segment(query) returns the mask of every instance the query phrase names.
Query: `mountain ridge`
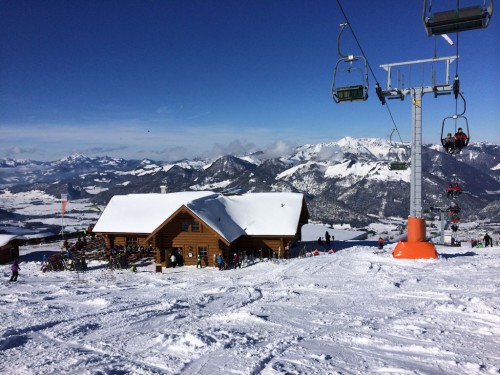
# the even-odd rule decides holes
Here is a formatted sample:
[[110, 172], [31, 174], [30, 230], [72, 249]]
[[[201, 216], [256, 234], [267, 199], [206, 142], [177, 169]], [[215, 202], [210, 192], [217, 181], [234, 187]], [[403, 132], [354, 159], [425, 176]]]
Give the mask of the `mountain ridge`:
[[[383, 139], [346, 137], [334, 142], [303, 145], [296, 148], [293, 153], [276, 158], [266, 158], [265, 153], [254, 153], [250, 155], [227, 155], [208, 160], [182, 160], [170, 162], [157, 161], [148, 159], [136, 160], [76, 154], [51, 162], [0, 160], [0, 198], [7, 190], [11, 195], [36, 189], [55, 197], [65, 194], [71, 199], [87, 199], [93, 204], [104, 206], [113, 195], [122, 194], [160, 192], [160, 186], [166, 186], [166, 192], [190, 190], [211, 190], [221, 192], [240, 192], [290, 191], [304, 193], [313, 219], [327, 223], [343, 222], [358, 226], [390, 217], [406, 218], [409, 212], [410, 170], [390, 171], [389, 164], [393, 161], [410, 162], [411, 148], [409, 144], [393, 144]], [[423, 207], [445, 207], [449, 204], [445, 192], [449, 182], [457, 181], [464, 187], [464, 193], [459, 199], [463, 217], [475, 217], [500, 222], [500, 146], [487, 143], [471, 144], [456, 158], [446, 154], [440, 145], [426, 145], [422, 146], [423, 182]]]

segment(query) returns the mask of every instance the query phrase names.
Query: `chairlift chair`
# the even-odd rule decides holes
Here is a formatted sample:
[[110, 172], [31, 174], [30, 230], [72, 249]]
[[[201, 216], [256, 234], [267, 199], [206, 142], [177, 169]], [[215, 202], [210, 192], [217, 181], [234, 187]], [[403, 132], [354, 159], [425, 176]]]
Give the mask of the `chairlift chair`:
[[345, 23], [341, 25], [341, 30], [338, 37], [338, 52], [341, 57], [337, 62], [334, 69], [332, 88], [332, 94], [333, 100], [337, 103], [360, 101], [366, 101], [368, 97], [368, 66], [367, 61], [363, 56], [347, 55], [342, 54], [340, 47], [340, 41], [342, 33], [347, 24]]
[[397, 128], [393, 128], [389, 138], [390, 146], [388, 153], [389, 159], [390, 159], [389, 166], [389, 170], [407, 170], [408, 168], [408, 163], [404, 161], [397, 160], [393, 160], [399, 157], [398, 153], [394, 151], [398, 149], [405, 148], [400, 144], [391, 140]]
[[455, 182], [456, 183], [450, 183], [446, 190], [447, 192], [447, 197], [450, 198], [454, 199], [455, 198], [462, 193], [462, 188], [459, 184]]
[[[332, 95], [333, 99], [336, 103], [360, 101], [366, 101], [368, 97], [368, 88], [366, 71], [367, 65], [366, 60], [361, 56], [351, 56], [346, 58], [342, 58], [337, 61], [334, 72], [334, 76], [332, 86]], [[344, 81], [349, 81], [353, 85], [339, 85], [339, 77]]]
[[389, 170], [407, 170], [408, 168], [408, 163], [404, 162], [392, 161], [389, 166]]
[[473, 30], [487, 27], [491, 19], [493, 11], [493, 0], [484, 0], [483, 4], [458, 8], [458, 7], [448, 10], [432, 12], [432, 0], [424, 0], [423, 9], [423, 21], [427, 35], [430, 36], [440, 35], [449, 33]]
[[[456, 98], [460, 97], [463, 102], [463, 111], [459, 114], [452, 115], [445, 118], [442, 123], [441, 136], [441, 142], [443, 146], [446, 149], [450, 148], [450, 146], [447, 147], [447, 139], [444, 134], [451, 133], [453, 136], [458, 128], [466, 128], [466, 138], [463, 143], [462, 147], [457, 149], [457, 140], [455, 137], [452, 145], [453, 149], [453, 153], [459, 153], [464, 146], [465, 148], [468, 144], [470, 139], [470, 133], [467, 119], [464, 115], [466, 111], [466, 101], [459, 89], [458, 77], [456, 77], [454, 84], [454, 91], [456, 94]], [[453, 120], [453, 127], [447, 126], [452, 122], [448, 120]], [[464, 125], [457, 125], [460, 120]]]
[[[469, 143], [470, 139], [470, 134], [469, 130], [468, 121], [466, 117], [462, 115], [452, 115], [454, 116], [449, 116], [444, 119], [442, 123], [441, 136], [441, 141], [442, 145], [446, 148], [446, 134], [450, 132], [453, 136], [457, 130], [454, 130], [460, 128], [464, 129], [468, 129], [466, 131], [467, 138], [465, 139], [463, 147], [467, 147]], [[453, 147], [454, 153], [459, 153], [462, 149], [456, 150], [456, 139]], [[463, 125], [458, 126], [457, 123], [459, 121], [463, 123]], [[449, 120], [453, 120], [453, 126], [448, 126], [452, 121]]]

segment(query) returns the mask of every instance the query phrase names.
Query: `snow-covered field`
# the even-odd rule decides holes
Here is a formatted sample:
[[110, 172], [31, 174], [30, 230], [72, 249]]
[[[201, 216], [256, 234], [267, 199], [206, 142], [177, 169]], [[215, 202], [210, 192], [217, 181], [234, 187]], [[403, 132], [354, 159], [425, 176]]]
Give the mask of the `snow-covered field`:
[[11, 234], [22, 235], [29, 238], [36, 237], [45, 237], [49, 235], [59, 233], [64, 225], [64, 232], [69, 233], [83, 231], [90, 224], [95, 224], [100, 215], [100, 210], [104, 207], [98, 207], [92, 204], [89, 199], [72, 200], [68, 202], [66, 209], [64, 219], [61, 214], [62, 204], [60, 199], [38, 190], [13, 194], [8, 190], [0, 195], [0, 208], [4, 209], [14, 214], [25, 215], [14, 219], [0, 216], [0, 231]]
[[355, 374], [500, 374], [500, 247], [483, 249], [438, 247], [441, 259], [425, 261], [396, 260], [391, 257], [392, 244], [381, 252], [374, 248], [357, 246], [332, 254], [279, 262], [262, 262], [235, 270], [221, 271], [211, 268], [182, 267], [155, 273], [154, 264], [139, 264], [135, 274], [127, 270], [108, 272], [102, 262], [90, 262], [87, 273], [61, 272], [43, 273], [39, 271], [41, 254], [59, 250], [58, 245], [47, 244], [21, 248], [21, 270], [18, 284], [6, 283], [10, 273], [7, 265], [1, 266], [3, 282], [0, 286], [0, 374]]

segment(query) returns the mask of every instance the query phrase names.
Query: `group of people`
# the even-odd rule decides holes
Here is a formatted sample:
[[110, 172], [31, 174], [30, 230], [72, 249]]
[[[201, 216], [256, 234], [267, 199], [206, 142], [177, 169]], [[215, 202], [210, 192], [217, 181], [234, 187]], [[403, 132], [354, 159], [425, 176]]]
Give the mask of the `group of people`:
[[169, 264], [167, 264], [167, 267], [171, 267], [175, 268], [177, 266], [183, 266], [184, 264], [184, 259], [177, 249], [173, 249], [171, 253], [171, 255], [169, 259]]
[[460, 185], [456, 183], [450, 183], [447, 189], [447, 197], [450, 198], [455, 198], [462, 193], [462, 189]]
[[74, 244], [70, 243], [66, 238], [63, 243], [63, 248], [69, 251], [78, 251], [82, 250], [86, 245], [87, 247], [87, 241], [86, 236], [82, 236], [84, 237], [78, 237], [77, 241]]
[[460, 213], [461, 209], [455, 201], [452, 201], [450, 204], [449, 209], [449, 213], [452, 218], [454, 215], [458, 215]]
[[220, 252], [219, 254], [216, 258], [216, 261], [218, 268], [220, 271], [229, 269], [230, 268], [241, 268], [241, 263], [238, 254], [236, 253], [233, 254], [232, 262], [228, 262], [223, 256]]
[[325, 242], [323, 243], [322, 237], [319, 237], [317, 243], [318, 241], [318, 245], [322, 246], [325, 245], [326, 249], [330, 249], [333, 241], [334, 241], [334, 236], [331, 236], [328, 231], [326, 231], [325, 236]]
[[487, 233], [486, 232], [481, 242], [481, 239], [477, 240], [478, 239], [472, 239], [471, 242], [471, 247], [488, 247], [488, 246], [492, 247], [493, 245], [493, 240], [491, 236]]
[[460, 221], [460, 215], [461, 209], [455, 199], [461, 194], [462, 190], [461, 186], [455, 183], [456, 184], [449, 184], [447, 191], [447, 197], [452, 200], [448, 209], [450, 220], [451, 224], [452, 222], [451, 228], [453, 232], [458, 232], [458, 224]]
[[202, 263], [203, 260], [206, 268], [208, 265], [208, 257], [205, 255], [198, 254], [196, 261], [196, 267], [199, 268], [203, 268]]
[[95, 235], [93, 231], [94, 226], [95, 225], [91, 224], [84, 230], [84, 236], [88, 236], [87, 235], [92, 237], [93, 239], [95, 236]]
[[452, 136], [452, 133], [448, 133], [446, 137], [442, 141], [443, 146], [448, 154], [456, 154], [460, 153], [463, 148], [467, 145], [468, 137], [466, 133], [464, 132], [462, 128], [458, 128], [458, 129], [454, 136]]
[[[447, 134], [446, 138], [442, 139], [442, 143], [445, 149], [448, 154], [456, 154], [460, 153], [463, 148], [468, 144], [469, 139], [467, 135], [462, 128], [459, 128], [453, 137], [451, 132]], [[452, 222], [451, 228], [453, 232], [458, 231], [458, 224], [460, 221], [460, 217], [459, 215], [461, 210], [457, 203], [453, 201], [449, 208], [449, 213], [451, 224]], [[456, 199], [462, 192], [462, 188], [458, 183], [454, 183], [448, 185], [447, 192], [447, 197], [452, 199]]]

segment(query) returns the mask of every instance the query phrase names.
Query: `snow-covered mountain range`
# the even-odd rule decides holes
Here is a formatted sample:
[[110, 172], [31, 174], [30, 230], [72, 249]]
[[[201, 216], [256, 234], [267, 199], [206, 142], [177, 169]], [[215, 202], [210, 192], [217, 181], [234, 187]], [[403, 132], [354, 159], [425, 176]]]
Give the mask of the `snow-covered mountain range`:
[[[160, 192], [160, 186], [166, 186], [167, 192], [191, 190], [209, 190], [229, 193], [275, 191], [303, 192], [306, 196], [312, 218], [327, 223], [348, 223], [359, 226], [393, 217], [406, 218], [409, 212], [410, 170], [389, 170], [392, 161], [410, 161], [411, 148], [409, 144], [394, 145], [381, 139], [347, 137], [335, 142], [304, 145], [296, 148], [292, 154], [268, 159], [264, 153], [233, 156], [228, 155], [212, 160], [184, 160], [173, 162], [164, 162], [149, 160], [129, 160], [104, 157], [89, 157], [77, 154], [52, 162], [6, 159], [0, 160], [0, 220], [14, 220], [22, 215], [27, 219], [30, 213], [20, 213], [16, 206], [7, 202], [15, 195], [36, 190], [57, 200], [63, 192], [72, 200], [86, 199], [92, 205], [105, 206], [112, 196], [118, 194]], [[441, 145], [427, 145], [423, 147], [423, 207], [447, 207], [446, 188], [450, 182], [459, 182], [465, 191], [460, 198], [463, 220], [487, 219], [500, 223], [500, 145], [482, 143], [469, 145], [457, 158], [445, 154]]]

